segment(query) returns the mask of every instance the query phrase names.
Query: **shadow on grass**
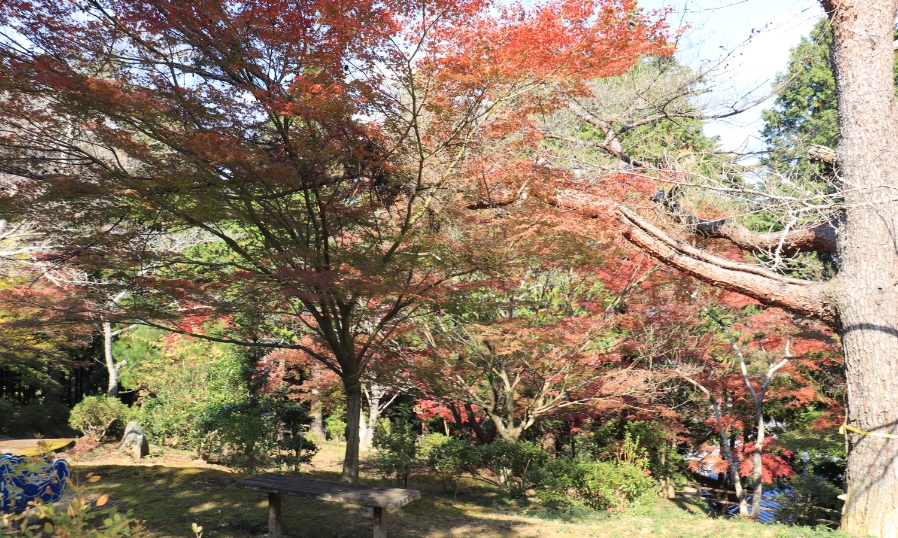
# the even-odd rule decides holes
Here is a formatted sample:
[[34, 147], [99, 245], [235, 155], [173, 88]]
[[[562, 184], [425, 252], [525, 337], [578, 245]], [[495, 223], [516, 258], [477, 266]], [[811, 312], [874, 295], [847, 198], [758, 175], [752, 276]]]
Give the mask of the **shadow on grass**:
[[724, 514], [714, 510], [709, 506], [708, 502], [704, 500], [700, 501], [691, 497], [679, 496], [673, 497], [675, 498], [668, 499], [672, 504], [685, 511], [695, 514], [702, 514], [708, 517], [715, 518], [727, 518], [732, 517], [727, 514]]
[[[417, 476], [408, 486], [422, 491], [422, 498], [388, 515], [390, 538], [426, 538], [475, 537], [481, 538], [601, 536], [605, 537], [648, 536], [683, 538], [713, 538], [755, 536], [774, 538], [835, 538], [849, 535], [820, 529], [764, 525], [736, 518], [725, 518], [702, 502], [688, 498], [661, 500], [646, 513], [611, 514], [582, 509], [546, 506], [537, 500], [508, 497], [497, 489], [466, 481], [456, 500], [445, 493], [434, 476]], [[263, 536], [267, 531], [267, 494], [237, 488], [235, 482], [246, 475], [207, 468], [130, 465], [84, 465], [74, 467], [76, 475], [83, 475], [90, 471], [102, 477], [98, 482], [87, 484], [92, 494], [109, 493], [109, 505], [116, 505], [120, 511], [133, 510], [133, 516], [144, 521], [150, 538], [190, 537], [192, 522], [204, 527], [204, 538]], [[372, 510], [368, 508], [287, 496], [283, 503], [284, 532], [292, 538], [351, 538], [372, 536]], [[303, 474], [311, 478], [338, 481], [338, 473], [315, 471]], [[366, 477], [365, 483], [394, 485], [386, 481], [372, 480]]]
[[[204, 538], [261, 536], [267, 533], [267, 494], [237, 488], [235, 482], [246, 475], [205, 468], [146, 466], [103, 465], [76, 467], [76, 475], [91, 472], [102, 477], [98, 482], [86, 484], [95, 495], [109, 493], [109, 502], [121, 511], [133, 510], [133, 517], [144, 520], [150, 537], [191, 537], [191, 524], [196, 523], [204, 527]], [[521, 522], [502, 518], [494, 509], [524, 516], [530, 505], [527, 501], [504, 498], [486, 491], [467, 492], [459, 495], [459, 502], [472, 503], [472, 494], [480, 501], [462, 508], [437, 492], [431, 485], [424, 483], [408, 485], [422, 490], [422, 498], [388, 515], [389, 536], [394, 537], [416, 537], [485, 536], [501, 538], [517, 536], [514, 527]], [[372, 533], [372, 508], [286, 496], [282, 508], [285, 535], [296, 538], [343, 538], [370, 537]], [[337, 481], [337, 473], [312, 472], [302, 474], [310, 478]], [[535, 513], [525, 517], [538, 517]]]

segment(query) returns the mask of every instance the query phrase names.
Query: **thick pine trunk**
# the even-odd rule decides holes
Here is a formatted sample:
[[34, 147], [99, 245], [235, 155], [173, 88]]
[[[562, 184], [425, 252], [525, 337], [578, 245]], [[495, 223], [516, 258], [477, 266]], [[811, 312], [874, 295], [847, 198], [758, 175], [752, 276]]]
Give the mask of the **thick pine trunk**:
[[346, 428], [345, 433], [346, 447], [341, 477], [341, 481], [349, 483], [357, 483], [359, 478], [359, 455], [360, 443], [359, 432], [362, 412], [362, 393], [361, 384], [358, 378], [349, 377], [344, 379], [344, 392], [346, 399]]
[[[846, 366], [848, 403], [847, 424], [866, 431], [898, 434], [898, 200], [898, 116], [893, 85], [893, 30], [898, 0], [846, 0], [824, 3], [832, 22], [834, 38], [832, 53], [838, 95], [840, 136], [838, 163], [846, 206], [844, 223], [838, 237], [839, 276], [832, 293], [838, 309]], [[847, 499], [842, 518], [842, 529], [856, 535], [898, 538], [898, 440], [850, 433], [847, 476]]]

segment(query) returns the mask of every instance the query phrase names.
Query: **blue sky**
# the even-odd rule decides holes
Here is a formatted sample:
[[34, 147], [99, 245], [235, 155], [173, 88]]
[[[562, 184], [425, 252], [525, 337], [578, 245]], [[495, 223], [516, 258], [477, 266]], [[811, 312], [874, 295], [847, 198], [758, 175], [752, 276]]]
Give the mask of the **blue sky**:
[[[763, 96], [770, 92], [770, 83], [777, 73], [785, 69], [789, 52], [824, 14], [818, 2], [814, 0], [648, 0], [641, 3], [646, 9], [669, 5], [675, 9], [670, 22], [674, 25], [683, 19], [692, 25], [681, 47], [680, 60], [689, 65], [701, 60], [717, 58], [725, 51], [734, 52], [724, 76], [717, 81], [718, 97], [741, 94], [757, 87], [754, 95]], [[725, 149], [736, 149], [747, 145], [747, 149], [760, 149], [761, 145], [756, 138], [761, 127], [760, 110], [772, 106], [770, 101], [727, 120], [713, 122], [706, 127], [706, 133], [720, 136]]]

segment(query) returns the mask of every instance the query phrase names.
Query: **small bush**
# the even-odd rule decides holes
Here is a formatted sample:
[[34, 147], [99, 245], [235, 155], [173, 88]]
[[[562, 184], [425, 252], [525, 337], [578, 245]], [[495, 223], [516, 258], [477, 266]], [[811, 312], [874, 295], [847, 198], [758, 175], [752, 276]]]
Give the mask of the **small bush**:
[[72, 409], [68, 423], [75, 429], [80, 431], [86, 436], [95, 441], [101, 441], [115, 422], [124, 418], [128, 412], [128, 408], [119, 399], [102, 396], [91, 396], [85, 398]]
[[[593, 460], [601, 461], [624, 458], [634, 462], [638, 460], [645, 460], [645, 465], [655, 479], [681, 483], [690, 481], [688, 466], [688, 461], [679, 454], [675, 445], [671, 446], [671, 440], [676, 437], [660, 423], [649, 421], [628, 420], [617, 418], [606, 421], [597, 427], [586, 437], [586, 448]], [[623, 431], [623, 439], [617, 437]]]
[[548, 452], [531, 442], [515, 442], [503, 440], [497, 440], [490, 444], [473, 447], [473, 452], [468, 463], [470, 471], [475, 478], [504, 488], [515, 494], [520, 494], [533, 487], [538, 486], [539, 469], [545, 466], [550, 459]]
[[19, 438], [28, 438], [40, 434], [46, 437], [66, 437], [73, 434], [68, 426], [70, 409], [64, 405], [56, 402], [38, 401], [24, 405], [18, 406], [14, 403], [3, 400], [4, 404], [0, 406], [0, 414], [3, 418], [4, 435]]
[[780, 506], [777, 512], [778, 520], [798, 525], [815, 525], [818, 519], [837, 520], [839, 515], [820, 509], [841, 510], [841, 502], [837, 497], [844, 492], [826, 479], [810, 474], [803, 474], [795, 476], [787, 482], [789, 489], [783, 494], [776, 496], [775, 500]]
[[220, 462], [228, 466], [249, 472], [272, 465], [298, 471], [301, 465], [309, 462], [319, 448], [303, 435], [302, 428], [311, 421], [305, 408], [287, 400], [286, 395], [276, 392], [247, 398], [243, 401], [208, 408], [206, 413], [198, 420], [198, 431], [204, 435], [206, 440], [200, 452], [208, 458], [214, 454]]
[[471, 468], [474, 455], [473, 447], [464, 441], [437, 433], [433, 433], [425, 437], [421, 447], [422, 457], [426, 458], [428, 468], [439, 477], [445, 492], [449, 493], [451, 489], [457, 491], [461, 476]]
[[656, 496], [655, 482], [645, 466], [624, 461], [584, 461], [576, 462], [561, 458], [551, 462], [540, 470], [539, 480], [544, 487], [540, 494], [544, 500], [558, 502], [566, 504], [575, 501], [595, 510], [622, 510], [636, 504], [651, 504]]
[[322, 436], [314, 431], [308, 431], [304, 436], [307, 441], [317, 446], [322, 444], [326, 442], [326, 435]]
[[586, 505], [594, 509], [623, 509], [635, 502], [646, 493], [653, 493], [654, 487], [654, 480], [643, 467], [624, 462], [612, 462], [592, 462], [579, 464], [576, 469], [575, 484], [579, 495]]
[[419, 465], [418, 454], [417, 435], [414, 428], [416, 422], [414, 413], [408, 405], [399, 405], [397, 409], [397, 414], [389, 429], [382, 428], [377, 430], [374, 437], [374, 445], [378, 450], [376, 465], [381, 475], [385, 477], [394, 477], [400, 484], [407, 485], [409, 474]]
[[329, 439], [334, 440], [341, 441], [345, 440], [346, 423], [341, 416], [336, 414], [328, 417], [324, 420], [324, 422], [326, 433]]

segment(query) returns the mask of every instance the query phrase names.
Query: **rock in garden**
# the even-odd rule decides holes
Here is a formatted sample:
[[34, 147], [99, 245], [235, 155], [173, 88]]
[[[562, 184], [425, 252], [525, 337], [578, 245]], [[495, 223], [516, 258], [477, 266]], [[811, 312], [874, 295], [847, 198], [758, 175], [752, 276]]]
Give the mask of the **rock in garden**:
[[118, 449], [124, 450], [130, 454], [136, 461], [149, 454], [149, 445], [141, 426], [137, 423], [132, 421], [128, 423], [122, 440]]

